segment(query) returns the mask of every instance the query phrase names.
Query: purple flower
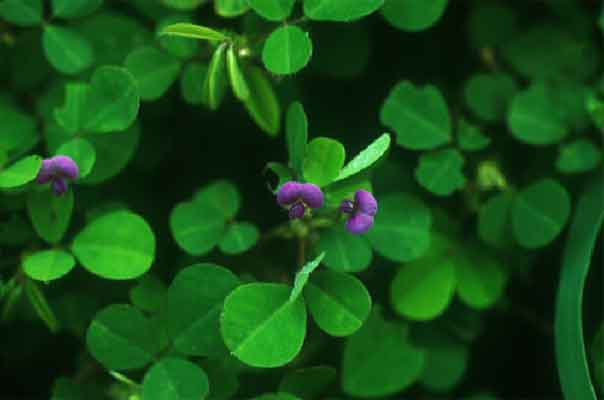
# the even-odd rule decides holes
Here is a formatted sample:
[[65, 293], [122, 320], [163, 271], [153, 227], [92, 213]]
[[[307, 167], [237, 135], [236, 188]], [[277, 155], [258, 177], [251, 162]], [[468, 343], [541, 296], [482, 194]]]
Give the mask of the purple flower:
[[367, 232], [372, 226], [374, 222], [374, 217], [377, 212], [377, 202], [371, 192], [364, 190], [356, 190], [354, 201], [350, 200], [344, 200], [340, 207], [340, 211], [350, 215], [346, 225], [348, 231], [353, 234], [361, 234]]
[[313, 184], [290, 181], [284, 184], [279, 190], [277, 194], [277, 202], [282, 206], [289, 208], [289, 219], [297, 219], [302, 218], [305, 214], [307, 206], [313, 209], [321, 208], [324, 203], [324, 196], [320, 188]]
[[76, 180], [79, 176], [79, 167], [73, 159], [67, 156], [60, 155], [43, 160], [42, 167], [39, 172], [37, 178], [37, 183], [42, 184], [51, 183], [51, 186], [56, 195], [62, 195], [68, 191], [68, 181]]

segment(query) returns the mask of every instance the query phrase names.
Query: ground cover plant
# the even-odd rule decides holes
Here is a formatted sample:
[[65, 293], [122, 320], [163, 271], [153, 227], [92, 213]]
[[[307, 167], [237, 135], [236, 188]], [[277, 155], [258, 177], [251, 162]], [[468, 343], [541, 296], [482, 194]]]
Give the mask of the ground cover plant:
[[0, 0], [0, 399], [100, 400], [337, 399], [457, 399], [482, 400], [532, 398], [594, 400], [604, 395], [604, 328], [602, 300], [604, 76], [602, 66], [604, 15], [598, 0]]

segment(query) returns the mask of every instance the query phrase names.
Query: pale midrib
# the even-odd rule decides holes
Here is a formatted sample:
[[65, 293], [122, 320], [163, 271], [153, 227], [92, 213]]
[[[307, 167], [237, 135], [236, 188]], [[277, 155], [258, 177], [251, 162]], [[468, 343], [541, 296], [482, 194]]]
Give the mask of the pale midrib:
[[140, 346], [135, 342], [131, 341], [127, 338], [123, 336], [119, 335], [112, 331], [109, 327], [98, 321], [93, 321], [93, 325], [94, 324], [109, 336], [111, 336], [115, 340], [120, 341], [133, 348], [141, 352], [142, 354], [150, 359], [153, 359], [153, 354], [146, 349]]
[[[46, 32], [50, 34], [50, 38], [54, 43], [56, 47], [61, 49], [70, 63], [74, 65], [79, 69], [82, 64], [81, 59], [76, 52], [71, 51], [71, 46], [64, 46], [60, 40], [57, 40], [58, 35], [56, 33], [52, 33], [52, 30]], [[77, 46], [81, 48], [83, 47]], [[82, 43], [77, 43], [80, 44]]]
[[553, 123], [548, 119], [546, 120], [533, 117], [533, 114], [519, 112], [517, 111], [513, 114], [513, 118], [518, 122], [530, 125], [535, 126], [540, 130], [547, 130], [556, 132], [556, 138], [559, 131], [564, 130], [557, 124]]
[[164, 66], [151, 71], [146, 74], [142, 77], [138, 79], [139, 85], [146, 83], [148, 81], [153, 81], [160, 80], [161, 77], [166, 75], [170, 76], [170, 72], [173, 70], [178, 70], [178, 64], [172, 65], [164, 65]]
[[291, 42], [290, 44], [291, 38], [291, 33], [288, 31], [286, 31], [286, 38], [284, 46], [285, 60], [286, 71], [291, 71], [292, 65], [292, 61], [290, 52]]
[[352, 263], [346, 252], [346, 248], [341, 241], [336, 238], [336, 245], [337, 251], [341, 253], [344, 263], [347, 267], [346, 269], [349, 270], [353, 270], [354, 268], [353, 269]]
[[218, 225], [219, 224], [199, 224], [201, 225], [196, 225], [180, 230], [177, 232], [179, 237], [183, 238], [187, 238], [193, 235], [198, 233], [210, 231]]
[[403, 103], [399, 103], [399, 112], [405, 116], [421, 125], [427, 130], [431, 132], [434, 138], [438, 139], [439, 142], [444, 139], [445, 144], [450, 139], [448, 134], [443, 134], [439, 126], [431, 122], [430, 120], [422, 118], [418, 114], [407, 108], [407, 105]]
[[540, 213], [527, 202], [523, 201], [520, 197], [517, 200], [519, 206], [523, 207], [531, 214], [548, 225], [554, 228], [555, 231], [557, 231], [562, 227], [555, 220], [544, 214]]
[[309, 281], [309, 285], [313, 287], [317, 290], [320, 295], [333, 304], [341, 307], [345, 314], [360, 325], [364, 322], [356, 316], [351, 309], [350, 309], [343, 303], [339, 302], [337, 298], [331, 295], [320, 287], [316, 285]]
[[110, 252], [125, 256], [129, 256], [138, 260], [142, 262], [146, 262], [153, 258], [149, 255], [139, 251], [135, 251], [130, 248], [126, 248], [114, 245], [100, 244], [93, 244], [88, 243], [77, 246], [76, 244], [76, 248], [91, 250], [95, 252]]
[[[436, 172], [432, 175], [432, 177], [428, 182], [428, 186], [433, 189], [434, 189], [434, 184], [440, 180], [444, 175], [446, 171], [448, 171], [450, 167], [454, 160], [454, 156], [453, 156], [446, 158], [444, 163], [440, 164], [437, 164]], [[442, 166], [442, 169], [437, 167]]]
[[[115, 107], [116, 104], [120, 105], [119, 104], [126, 99], [131, 96], [134, 91], [134, 87], [129, 87], [123, 94], [116, 99], [112, 101], [109, 105], [101, 109], [95, 113], [95, 117], [88, 122], [87, 126], [95, 126], [106, 117], [106, 115], [110, 114], [118, 107]], [[123, 106], [118, 108], [123, 109]]]
[[184, 341], [183, 337], [185, 337], [190, 333], [188, 332], [194, 331], [197, 326], [203, 325], [210, 320], [214, 313], [222, 308], [222, 301], [214, 305], [200, 318], [196, 318], [193, 322], [183, 329], [174, 337], [174, 341], [177, 342]]

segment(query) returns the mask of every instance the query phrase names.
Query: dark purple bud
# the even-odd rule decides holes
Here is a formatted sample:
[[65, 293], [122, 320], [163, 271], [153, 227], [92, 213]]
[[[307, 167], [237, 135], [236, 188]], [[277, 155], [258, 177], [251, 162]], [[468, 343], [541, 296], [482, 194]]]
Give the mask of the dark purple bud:
[[355, 201], [356, 209], [360, 212], [374, 217], [377, 212], [377, 202], [375, 198], [370, 191], [362, 190], [358, 190], [355, 194]]
[[67, 156], [62, 155], [58, 155], [51, 159], [52, 163], [52, 167], [54, 171], [55, 176], [72, 180], [76, 180], [79, 176], [79, 168], [73, 159]]
[[38, 174], [36, 182], [40, 184], [45, 184], [49, 182], [50, 182], [53, 177], [52, 164], [52, 159], [44, 159], [42, 163], [42, 166]]
[[353, 234], [362, 234], [368, 231], [372, 226], [374, 222], [374, 217], [363, 213], [358, 213], [358, 214], [351, 216], [347, 222], [346, 227], [349, 232]]
[[57, 178], [52, 181], [51, 186], [53, 190], [56, 195], [60, 196], [66, 193], [68, 189], [68, 184], [66, 180], [61, 178]]
[[321, 208], [324, 203], [324, 195], [320, 188], [316, 185], [309, 183], [305, 183], [300, 185], [300, 197], [303, 202], [310, 207], [314, 209]]
[[289, 218], [292, 219], [299, 219], [304, 217], [305, 213], [305, 207], [303, 203], [299, 202], [291, 206], [289, 210]]
[[295, 182], [291, 181], [284, 184], [279, 190], [277, 194], [277, 202], [283, 206], [287, 205], [291, 205], [299, 200], [301, 191], [302, 184]]
[[354, 202], [351, 200], [343, 200], [339, 210], [344, 213], [351, 214], [354, 212]]

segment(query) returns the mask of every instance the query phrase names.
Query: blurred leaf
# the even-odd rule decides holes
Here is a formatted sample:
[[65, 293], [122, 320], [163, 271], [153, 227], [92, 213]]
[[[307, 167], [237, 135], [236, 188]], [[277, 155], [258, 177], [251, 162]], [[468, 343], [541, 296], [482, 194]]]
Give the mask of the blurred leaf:
[[160, 46], [170, 54], [180, 59], [185, 60], [192, 58], [199, 52], [200, 44], [197, 40], [193, 40], [189, 37], [185, 37], [174, 35], [161, 35], [160, 33], [167, 27], [177, 23], [191, 23], [192, 19], [190, 15], [184, 14], [179, 14], [177, 15], [170, 15], [160, 20], [156, 29], [156, 34], [159, 35], [158, 40]]
[[487, 122], [493, 122], [503, 120], [505, 116], [511, 101], [518, 89], [517, 85], [513, 78], [508, 75], [501, 73], [479, 73], [471, 77], [464, 85], [464, 100], [470, 110], [478, 117]]
[[396, 323], [385, 321], [379, 311], [374, 308], [369, 318], [362, 328], [349, 338], [345, 344], [342, 365], [342, 388], [346, 394], [357, 397], [379, 397], [391, 395], [401, 391], [410, 386], [420, 378], [424, 365], [424, 352], [410, 343], [404, 328]]
[[314, 273], [304, 291], [304, 296], [314, 320], [320, 328], [330, 335], [335, 336], [348, 336], [357, 331], [363, 324], [369, 315], [371, 308], [371, 296], [361, 281], [351, 275], [336, 271], [324, 270]]
[[94, 148], [86, 139], [76, 138], [62, 144], [55, 153], [55, 155], [65, 155], [70, 157], [75, 161], [79, 168], [79, 179], [87, 176], [91, 172], [96, 160], [96, 153]]
[[184, 400], [197, 399], [202, 400], [208, 395], [210, 388], [207, 375], [200, 367], [184, 359], [174, 358], [165, 358], [154, 364], [145, 374], [142, 385], [142, 395], [145, 400]]
[[206, 1], [207, 0], [160, 0], [161, 3], [168, 7], [180, 10], [193, 10]]
[[511, 208], [513, 203], [514, 197], [510, 192], [503, 192], [492, 197], [484, 204], [480, 207], [478, 218], [478, 236], [485, 242], [495, 247], [500, 248], [509, 247], [513, 242], [513, 234], [511, 222]]
[[431, 1], [419, 0], [385, 0], [382, 12], [388, 22], [399, 29], [412, 32], [424, 30], [429, 28], [436, 23], [443, 15], [447, 6], [448, 0], [435, 0]]
[[210, 392], [207, 398], [209, 400], [227, 400], [232, 398], [237, 393], [239, 386], [239, 382], [236, 369], [225, 363], [213, 361], [207, 361], [202, 365], [208, 376], [210, 384]]
[[0, 102], [0, 149], [11, 153], [18, 153], [22, 151], [27, 151], [29, 146], [28, 142], [33, 142], [34, 146], [37, 139], [36, 122], [32, 116], [22, 112], [11, 104]]
[[483, 134], [481, 130], [476, 126], [468, 122], [463, 118], [459, 120], [458, 129], [458, 144], [460, 149], [466, 151], [478, 151], [488, 147], [491, 142], [491, 139]]
[[499, 299], [503, 292], [507, 277], [500, 263], [492, 256], [475, 246], [467, 249], [463, 249], [458, 256], [458, 260], [456, 272], [457, 280], [457, 292], [462, 301], [472, 308], [479, 309], [484, 309], [490, 307]]
[[324, 264], [332, 270], [344, 272], [359, 272], [369, 267], [373, 258], [372, 254], [372, 250], [367, 241], [364, 237], [350, 234], [342, 229], [333, 228], [320, 231], [321, 235], [316, 247], [316, 252], [325, 252]]
[[215, 246], [219, 243], [223, 236], [225, 228], [225, 220], [223, 216], [217, 213], [214, 208], [199, 202], [186, 202], [177, 204], [173, 209], [170, 215], [170, 226], [172, 234], [178, 245], [189, 254], [194, 255], [202, 255], [207, 253]]
[[291, 14], [295, 1], [296, 0], [247, 0], [248, 5], [259, 15], [264, 18], [271, 21], [280, 21], [286, 19]]
[[301, 176], [303, 172], [303, 166], [304, 158], [306, 153], [308, 137], [308, 121], [303, 106], [300, 102], [294, 102], [288, 108], [286, 116], [286, 141], [289, 159], [289, 165]]
[[42, 37], [43, 45], [46, 56], [51, 65], [64, 74], [78, 74], [92, 65], [94, 58], [92, 47], [84, 37], [76, 31], [66, 28], [51, 25], [47, 25], [44, 29]]
[[343, 145], [336, 140], [324, 137], [320, 137], [314, 139], [308, 144], [303, 164], [304, 177], [306, 181], [313, 183], [321, 187], [328, 185], [337, 178], [344, 164], [345, 158], [345, 150]]
[[451, 142], [451, 123], [447, 105], [440, 91], [434, 86], [416, 87], [408, 81], [398, 83], [392, 90], [382, 106], [380, 117], [382, 123], [392, 128], [397, 135], [397, 144], [413, 150], [424, 150], [431, 149]]
[[16, 25], [25, 27], [37, 25], [41, 23], [43, 19], [43, 5], [42, 0], [4, 0], [0, 2], [0, 16], [7, 21], [16, 24]]
[[247, 251], [257, 243], [260, 233], [256, 226], [247, 222], [236, 222], [227, 226], [225, 233], [219, 244], [219, 247], [222, 252], [226, 254], [239, 254]]
[[370, 167], [384, 156], [384, 155], [389, 149], [391, 140], [389, 133], [385, 133], [375, 140], [366, 148], [359, 153], [342, 168], [336, 180], [342, 180], [354, 175]]
[[65, 86], [65, 101], [62, 107], [54, 109], [54, 117], [59, 126], [71, 134], [81, 133], [82, 128], [84, 127], [85, 119], [85, 108], [90, 88], [89, 84], [79, 83], [67, 83]]
[[164, 27], [159, 33], [159, 35], [172, 35], [202, 40], [219, 41], [223, 41], [228, 39], [228, 37], [220, 32], [210, 28], [190, 23], [180, 22], [182, 23], [177, 23]]
[[265, 42], [262, 53], [262, 59], [265, 67], [271, 72], [278, 75], [284, 75], [293, 74], [305, 67], [310, 60], [312, 53], [312, 42], [308, 34], [296, 26], [283, 26], [272, 32]]
[[425, 345], [425, 366], [420, 381], [423, 386], [436, 393], [449, 393], [463, 378], [467, 368], [469, 356], [468, 348], [464, 344], [460, 343], [445, 335], [437, 333], [427, 337], [422, 335], [422, 341]]
[[592, 120], [596, 127], [600, 129], [604, 129], [604, 100], [592, 93], [588, 98], [586, 102], [586, 106], [589, 114], [590, 114]]
[[511, 104], [507, 117], [508, 126], [513, 136], [519, 140], [534, 145], [546, 145], [559, 142], [563, 137], [567, 135], [568, 130], [553, 101], [547, 92], [545, 84], [541, 83], [535, 83], [526, 90], [516, 94]]
[[250, 89], [250, 97], [244, 104], [248, 112], [252, 118], [260, 128], [271, 136], [277, 136], [280, 130], [281, 118], [281, 112], [279, 100], [270, 81], [263, 70], [257, 67], [251, 66], [246, 69], [246, 75]]
[[576, 139], [575, 141], [564, 144], [560, 147], [558, 158], [556, 162], [556, 166], [559, 171], [566, 174], [581, 173], [592, 170], [600, 164], [602, 160], [602, 150], [598, 149], [589, 139]]
[[326, 253], [321, 253], [313, 260], [308, 262], [302, 266], [295, 276], [294, 283], [290, 296], [290, 301], [296, 301], [302, 292], [312, 272], [319, 266], [323, 259]]
[[152, 362], [158, 350], [158, 340], [149, 320], [139, 311], [131, 305], [115, 304], [109, 306], [98, 312], [89, 327], [86, 336], [87, 347], [92, 356], [102, 364], [105, 368], [113, 370], [128, 370], [141, 368]]
[[53, 16], [69, 19], [84, 17], [94, 12], [103, 4], [103, 0], [52, 0], [51, 3]]
[[279, 391], [293, 394], [304, 400], [310, 400], [319, 398], [336, 379], [336, 372], [335, 368], [328, 366], [318, 366], [300, 369], [290, 372], [284, 376], [279, 385]]
[[204, 103], [212, 110], [216, 110], [220, 105], [226, 93], [227, 83], [226, 58], [226, 45], [222, 44], [214, 52], [211, 59], [203, 86], [203, 95]]
[[56, 196], [50, 189], [41, 191], [35, 190], [29, 192], [27, 199], [27, 210], [33, 226], [37, 234], [45, 241], [52, 244], [57, 244], [62, 240], [69, 226], [71, 219], [74, 206], [74, 198], [73, 189], [61, 196]]
[[75, 379], [59, 378], [54, 381], [51, 400], [103, 400], [102, 394], [100, 392], [98, 384], [90, 383], [83, 383], [75, 381]]
[[65, 275], [71, 271], [75, 265], [75, 260], [71, 254], [61, 250], [44, 250], [28, 255], [23, 261], [23, 270], [27, 275], [33, 279], [46, 282], [52, 280], [57, 279]]
[[383, 196], [379, 200], [379, 210], [375, 218], [375, 224], [367, 234], [368, 239], [376, 252], [385, 257], [394, 261], [408, 262], [423, 256], [430, 244], [430, 229], [432, 222], [430, 210], [419, 200], [409, 195], [401, 193], [393, 193]]
[[583, 328], [583, 292], [597, 240], [601, 242], [601, 229], [604, 218], [604, 210], [602, 206], [604, 199], [604, 187], [601, 173], [585, 190], [584, 194], [580, 197], [569, 233], [562, 260], [562, 266], [556, 304], [556, 310], [554, 330], [556, 359], [562, 391], [566, 399], [586, 399], [595, 400], [596, 396], [590, 377], [585, 350]]
[[191, 62], [185, 66], [181, 75], [180, 87], [183, 98], [188, 103], [192, 105], [197, 105], [203, 103], [203, 88], [204, 82], [207, 78], [208, 66], [204, 64], [196, 62]]
[[237, 98], [243, 101], [247, 100], [250, 95], [249, 88], [239, 64], [235, 50], [234, 46], [230, 45], [227, 51], [227, 69], [233, 92]]
[[531, 249], [545, 246], [555, 239], [565, 226], [569, 218], [571, 209], [571, 199], [569, 194], [563, 186], [553, 179], [544, 179], [531, 185], [522, 191], [515, 197], [512, 207], [512, 222], [515, 238], [521, 246]]
[[57, 333], [60, 327], [59, 323], [44, 294], [38, 283], [29, 279], [24, 282], [24, 290], [33, 308], [37, 314], [47, 326], [52, 333]]
[[215, 13], [223, 17], [228, 18], [237, 17], [245, 13], [249, 9], [249, 5], [247, 0], [215, 0], [214, 3]]
[[167, 327], [169, 335], [173, 342], [174, 348], [182, 354], [199, 356], [203, 356], [220, 354], [224, 348], [219, 329], [219, 318], [225, 297], [238, 286], [239, 280], [232, 272], [225, 268], [214, 264], [203, 263], [205, 264], [195, 264], [180, 271], [174, 279], [168, 290], [167, 314], [168, 313]]
[[289, 300], [291, 288], [287, 285], [268, 283], [251, 283], [240, 286], [228, 295], [225, 301], [220, 321], [222, 337], [225, 343], [233, 355], [245, 363], [252, 366], [267, 368], [280, 366], [288, 363], [298, 354], [302, 346], [306, 332], [306, 311], [304, 301], [301, 297], [294, 301]]
[[517, 17], [508, 2], [481, 2], [475, 4], [471, 12], [467, 26], [470, 41], [475, 49], [490, 48], [497, 47], [508, 42], [510, 38], [514, 35], [517, 29]]
[[37, 176], [42, 164], [42, 158], [36, 155], [32, 155], [24, 158], [16, 162], [7, 168], [0, 170], [0, 189], [9, 189], [24, 185], [34, 180]]
[[154, 234], [147, 222], [141, 217], [131, 212], [123, 210], [118, 210], [101, 216], [89, 223], [75, 238], [71, 247], [73, 253], [84, 267], [91, 272], [104, 278], [122, 280], [135, 278], [143, 274], [150, 268], [155, 256], [156, 243]]
[[300, 400], [299, 398], [293, 395], [286, 393], [269, 393], [271, 394], [266, 394], [256, 397], [255, 397], [251, 400]]
[[604, 324], [601, 324], [592, 341], [590, 347], [590, 359], [592, 367], [592, 375], [594, 378], [598, 389], [600, 393], [604, 393]]
[[141, 100], [156, 100], [162, 97], [179, 75], [181, 65], [176, 58], [155, 48], [150, 46], [146, 46], [137, 49], [130, 53], [126, 59], [124, 65], [134, 78], [136, 82]]
[[140, 97], [138, 92], [136, 80], [127, 69], [115, 66], [105, 66], [96, 69], [92, 76], [85, 109], [86, 120], [85, 128], [95, 133], [108, 133], [114, 131], [122, 131], [130, 127], [134, 122], [138, 114]]
[[466, 179], [462, 171], [465, 161], [463, 156], [457, 149], [445, 149], [429, 153], [425, 153], [420, 157], [418, 166], [415, 170], [415, 176], [422, 187], [436, 195], [443, 196], [450, 196], [454, 191], [463, 189], [466, 183]]
[[164, 304], [166, 300], [167, 290], [163, 282], [156, 276], [148, 273], [142, 276], [136, 285], [132, 287], [129, 293], [129, 297], [133, 305], [143, 311], [150, 312], [157, 312]]
[[292, 170], [285, 165], [280, 163], [274, 162], [270, 162], [266, 164], [265, 170], [269, 170], [273, 172], [277, 176], [278, 180], [277, 184], [275, 188], [271, 188], [272, 191], [275, 192], [285, 183], [294, 179], [294, 175]]
[[326, 21], [333, 21], [346, 22], [359, 19], [368, 15], [378, 10], [384, 4], [384, 0], [304, 0], [304, 14], [313, 20]]
[[204, 187], [195, 193], [193, 201], [214, 209], [219, 214], [223, 216], [225, 221], [234, 218], [241, 206], [241, 196], [236, 186], [228, 180], [218, 180]]

